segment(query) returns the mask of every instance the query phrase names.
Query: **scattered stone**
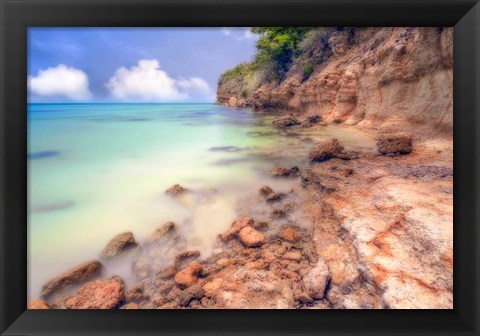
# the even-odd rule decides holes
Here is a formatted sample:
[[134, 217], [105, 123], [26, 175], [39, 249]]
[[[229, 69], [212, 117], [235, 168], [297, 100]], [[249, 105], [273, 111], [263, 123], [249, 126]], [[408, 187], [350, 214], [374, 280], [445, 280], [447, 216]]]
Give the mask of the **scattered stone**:
[[238, 235], [240, 240], [245, 246], [250, 247], [256, 247], [260, 246], [264, 244], [266, 240], [264, 235], [250, 226], [245, 226], [247, 227], [242, 228], [239, 233]]
[[212, 255], [218, 255], [223, 253], [225, 251], [221, 248], [214, 248], [212, 251]]
[[175, 265], [170, 265], [172, 266], [167, 267], [161, 271], [157, 274], [157, 277], [161, 279], [167, 279], [172, 277], [177, 273], [177, 269]]
[[126, 292], [125, 297], [126, 302], [140, 302], [145, 300], [149, 297], [144, 294], [144, 290], [142, 286], [135, 286]]
[[313, 115], [308, 117], [301, 123], [302, 127], [307, 128], [314, 126], [316, 124], [322, 123], [323, 122], [323, 118], [319, 115]]
[[69, 309], [111, 309], [116, 308], [125, 301], [124, 288], [124, 284], [122, 279], [116, 276], [115, 276], [107, 280], [96, 280], [88, 283], [81, 287], [76, 295], [66, 301], [65, 306]]
[[89, 261], [75, 267], [52, 279], [45, 284], [42, 289], [41, 294], [41, 298], [45, 300], [54, 295], [58, 294], [63, 291], [66, 291], [72, 288], [73, 286], [81, 284], [81, 283], [92, 279], [100, 275], [102, 271], [103, 267], [101, 263], [97, 261]]
[[50, 309], [49, 305], [43, 300], [39, 299], [34, 299], [36, 300], [32, 300], [28, 301], [27, 305], [27, 309]]
[[395, 155], [404, 154], [409, 154], [412, 150], [412, 142], [413, 138], [412, 135], [405, 133], [396, 133], [394, 134], [383, 134], [378, 137], [376, 145], [379, 152], [384, 155], [391, 154]]
[[302, 255], [300, 251], [288, 251], [290, 252], [286, 252], [283, 256], [283, 258], [288, 260], [295, 261], [299, 261], [302, 259]]
[[310, 123], [312, 123], [314, 124], [322, 122], [323, 120], [322, 116], [321, 116], [317, 114], [309, 116], [305, 119]]
[[293, 167], [289, 169], [282, 167], [274, 167], [269, 171], [269, 175], [273, 177], [294, 177], [299, 176], [300, 172], [298, 167]]
[[186, 192], [188, 190], [177, 184], [174, 185], [166, 190], [165, 193], [170, 196], [177, 198]]
[[232, 224], [231, 228], [220, 236], [221, 240], [224, 241], [228, 240], [232, 238], [239, 233], [240, 230], [245, 227], [254, 225], [254, 221], [251, 217], [247, 216], [242, 216], [235, 220]]
[[301, 183], [304, 188], [313, 187], [320, 192], [324, 192], [328, 194], [336, 191], [338, 183], [334, 181], [329, 177], [325, 175], [321, 175], [311, 170], [307, 170], [302, 173], [301, 178]]
[[271, 218], [275, 219], [282, 218], [286, 216], [286, 212], [284, 210], [278, 209], [274, 209], [271, 214]]
[[330, 279], [330, 275], [328, 267], [324, 260], [320, 257], [315, 266], [303, 276], [302, 282], [305, 292], [311, 297], [315, 299], [321, 299], [324, 297], [325, 291], [327, 284]]
[[280, 278], [275, 272], [271, 271], [241, 268], [229, 273], [216, 293], [215, 298], [219, 308], [232, 309], [285, 309], [294, 308], [294, 297], [293, 292], [287, 280]]
[[202, 271], [203, 267], [200, 263], [194, 263], [182, 270], [175, 275], [175, 281], [179, 286], [184, 287], [189, 287], [196, 283], [198, 279], [198, 277]]
[[112, 238], [105, 247], [101, 253], [101, 257], [104, 259], [110, 259], [126, 253], [134, 251], [139, 246], [135, 240], [132, 232], [125, 232], [117, 235]]
[[301, 235], [298, 230], [292, 227], [288, 227], [281, 231], [281, 232], [279, 235], [280, 238], [286, 241], [293, 243], [300, 241], [301, 237]]
[[313, 162], [322, 162], [333, 158], [340, 154], [344, 151], [344, 147], [341, 145], [337, 139], [329, 139], [331, 140], [326, 140], [317, 144], [312, 150], [309, 154], [309, 159]]
[[266, 201], [269, 202], [279, 201], [281, 198], [281, 196], [279, 194], [275, 193], [271, 193], [266, 197]]
[[263, 231], [268, 230], [269, 226], [267, 222], [263, 221], [255, 221], [254, 225], [253, 227], [258, 230]]
[[195, 299], [199, 300], [200, 299], [204, 296], [205, 292], [202, 286], [201, 286], [197, 284], [190, 287], [182, 291], [179, 296], [179, 301], [180, 305], [185, 306], [187, 306], [190, 302], [190, 301]]
[[180, 267], [185, 264], [199, 258], [201, 253], [197, 250], [188, 250], [178, 254], [175, 258], [175, 266]]
[[272, 122], [273, 126], [274, 126], [278, 128], [283, 128], [298, 125], [300, 125], [300, 123], [294, 116], [290, 115], [287, 116], [283, 117], [281, 117], [276, 119]]
[[167, 222], [155, 231], [149, 236], [146, 238], [145, 243], [147, 245], [158, 243], [166, 240], [171, 237], [172, 234], [176, 232], [176, 227], [174, 223], [172, 222]]
[[218, 289], [221, 287], [223, 280], [222, 278], [216, 278], [211, 281], [206, 283], [203, 287], [205, 293], [204, 295], [208, 297], [214, 297]]
[[262, 186], [260, 190], [260, 194], [265, 195], [263, 196], [267, 196], [272, 193], [273, 193], [273, 191], [270, 186], [265, 185], [263, 186]]
[[137, 260], [132, 263], [132, 269], [137, 279], [143, 279], [149, 276], [151, 268], [151, 264], [149, 259], [146, 258], [142, 258]]
[[349, 151], [345, 151], [335, 154], [335, 157], [344, 160], [352, 160], [357, 159], [359, 158], [359, 154], [357, 152]]

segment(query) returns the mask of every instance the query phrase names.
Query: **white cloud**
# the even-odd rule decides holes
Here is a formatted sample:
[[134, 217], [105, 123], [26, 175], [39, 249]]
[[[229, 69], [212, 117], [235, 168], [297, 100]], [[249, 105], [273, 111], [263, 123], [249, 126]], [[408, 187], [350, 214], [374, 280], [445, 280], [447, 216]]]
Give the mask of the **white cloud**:
[[55, 67], [50, 67], [45, 70], [40, 70], [36, 76], [28, 76], [28, 89], [34, 94], [40, 96], [63, 96], [75, 100], [88, 100], [91, 96], [89, 89], [88, 75], [81, 70], [61, 64]]
[[248, 28], [247, 31], [246, 29], [242, 35], [237, 38], [240, 40], [254, 40], [258, 39], [258, 35], [253, 34]]
[[161, 70], [158, 60], [153, 59], [149, 60], [144, 59], [139, 61], [136, 65], [129, 68], [122, 67], [117, 69], [113, 77], [105, 84], [110, 93], [114, 98], [122, 100], [159, 101], [172, 101], [187, 100], [194, 97], [200, 97], [210, 93], [210, 88], [207, 82], [200, 78], [196, 77], [173, 79], [165, 71]]
[[222, 27], [224, 28], [221, 28], [221, 31], [224, 35], [229, 36], [232, 34], [232, 29], [226, 27]]
[[221, 32], [225, 35], [230, 37], [238, 41], [258, 40], [259, 36], [251, 32], [249, 27], [223, 27], [222, 29], [221, 27]]

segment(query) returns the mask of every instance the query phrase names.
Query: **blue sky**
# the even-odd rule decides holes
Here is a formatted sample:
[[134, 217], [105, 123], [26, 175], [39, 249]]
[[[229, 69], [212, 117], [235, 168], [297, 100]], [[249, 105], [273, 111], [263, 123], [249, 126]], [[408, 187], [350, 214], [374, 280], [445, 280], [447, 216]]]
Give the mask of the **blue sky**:
[[255, 51], [256, 35], [250, 33], [248, 28], [30, 28], [28, 32], [28, 81], [30, 102], [63, 102], [76, 101], [109, 102], [113, 101], [130, 102], [146, 101], [173, 102], [213, 102], [219, 75], [227, 69], [251, 59]]

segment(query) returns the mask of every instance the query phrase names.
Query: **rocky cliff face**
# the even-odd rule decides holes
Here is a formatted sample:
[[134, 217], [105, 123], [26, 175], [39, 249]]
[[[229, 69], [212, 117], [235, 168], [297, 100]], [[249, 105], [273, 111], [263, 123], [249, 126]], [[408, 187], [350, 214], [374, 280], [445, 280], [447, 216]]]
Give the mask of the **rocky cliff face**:
[[453, 122], [452, 98], [453, 94], [453, 28], [412, 28], [357, 28], [334, 32], [329, 35], [327, 44], [309, 55], [310, 63], [314, 64], [313, 71], [307, 79], [300, 65], [294, 62], [287, 74], [281, 81], [259, 81], [255, 88], [247, 93], [241, 80], [237, 78], [223, 79], [218, 82], [217, 103], [232, 106], [291, 113], [295, 115], [307, 115], [320, 114], [325, 121], [341, 123], [384, 131], [406, 130], [422, 136], [434, 133], [444, 133], [451, 134]]

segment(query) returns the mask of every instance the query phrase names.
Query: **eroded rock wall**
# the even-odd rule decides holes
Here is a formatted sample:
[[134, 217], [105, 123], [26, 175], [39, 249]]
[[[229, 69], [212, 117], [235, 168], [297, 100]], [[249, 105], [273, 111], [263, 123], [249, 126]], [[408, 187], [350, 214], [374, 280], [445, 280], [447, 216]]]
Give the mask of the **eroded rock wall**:
[[[271, 110], [291, 113], [295, 115], [306, 115], [321, 114], [326, 122], [339, 122], [382, 131], [410, 131], [422, 136], [440, 133], [451, 134], [453, 125], [453, 28], [423, 28], [401, 27], [399, 28], [357, 28], [333, 33], [329, 38], [328, 46], [330, 55], [326, 60], [315, 66], [312, 74], [305, 81], [301, 66], [295, 63], [282, 81], [262, 83], [246, 97], [241, 85], [227, 81], [220, 81], [217, 93], [217, 103], [240, 107], [250, 107], [257, 110]], [[313, 55], [312, 63], [317, 63]]]

